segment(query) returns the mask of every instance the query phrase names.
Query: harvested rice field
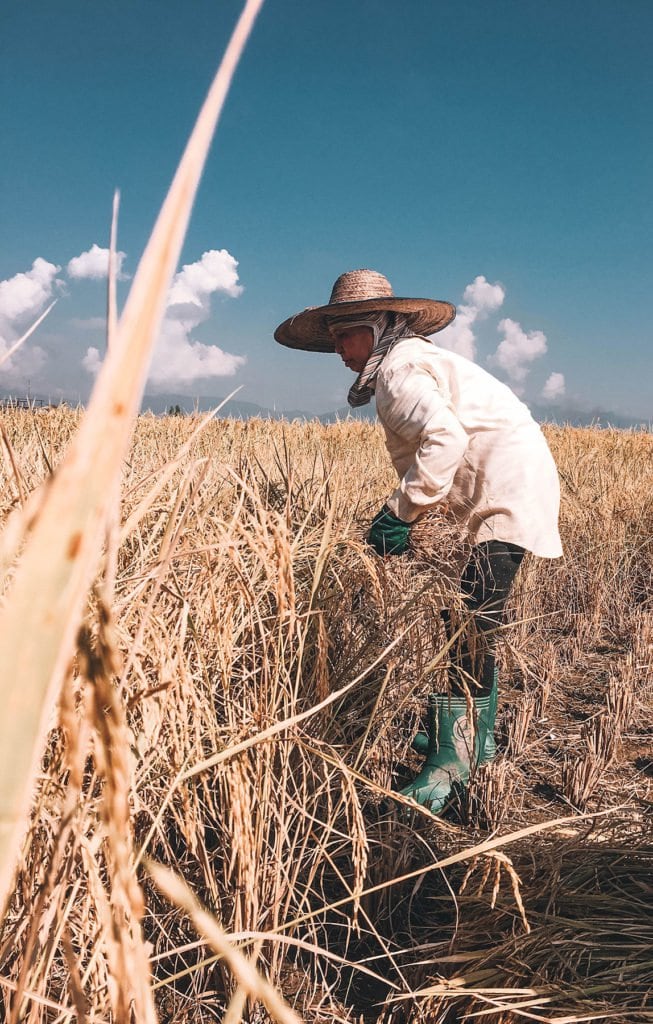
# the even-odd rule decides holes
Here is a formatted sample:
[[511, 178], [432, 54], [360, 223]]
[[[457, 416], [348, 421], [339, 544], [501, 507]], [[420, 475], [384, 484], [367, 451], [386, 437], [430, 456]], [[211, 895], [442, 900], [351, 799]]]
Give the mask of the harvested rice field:
[[[635, 1024], [653, 1019], [653, 435], [612, 430], [545, 428], [561, 476], [563, 560], [526, 559], [511, 598], [509, 624], [499, 637], [500, 689], [497, 760], [477, 770], [467, 793], [440, 819], [392, 794], [420, 768], [411, 746], [431, 691], [445, 688], [448, 651], [439, 609], [454, 606], [465, 545], [440, 514], [415, 527], [408, 555], [381, 560], [364, 544], [365, 528], [395, 482], [379, 428], [368, 422], [280, 422], [145, 416], [138, 418], [97, 577], [51, 712], [0, 940], [0, 1002], [7, 1022], [282, 1021], [422, 1022], [618, 1021]], [[2, 549], [5, 602], [11, 600], [15, 560], [42, 495], [78, 428], [81, 413], [63, 407], [39, 413], [10, 409], [2, 412]]]

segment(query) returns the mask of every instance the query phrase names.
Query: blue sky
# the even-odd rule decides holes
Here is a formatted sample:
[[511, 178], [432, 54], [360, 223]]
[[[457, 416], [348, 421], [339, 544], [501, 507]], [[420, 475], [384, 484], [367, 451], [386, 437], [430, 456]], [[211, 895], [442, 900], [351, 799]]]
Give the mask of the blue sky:
[[[322, 412], [343, 406], [351, 375], [335, 357], [292, 352], [272, 342], [274, 326], [302, 307], [327, 302], [334, 278], [344, 270], [368, 266], [387, 274], [397, 294], [447, 299], [462, 307], [456, 329], [438, 340], [471, 355], [533, 403], [607, 409], [651, 420], [651, 267], [653, 143], [651, 139], [653, 7], [649, 0], [510, 0], [447, 0], [267, 0], [236, 76], [202, 182], [170, 305], [148, 390], [219, 396], [241, 385], [240, 398], [268, 406]], [[59, 300], [47, 320], [1, 373], [0, 388], [85, 398], [102, 352], [105, 285], [101, 252], [107, 245], [113, 188], [122, 189], [119, 246], [123, 253], [123, 297], [241, 4], [228, 0], [114, 0], [109, 4], [75, 0], [5, 0], [0, 18], [3, 159], [0, 166], [0, 351], [15, 339], [53, 296]]]

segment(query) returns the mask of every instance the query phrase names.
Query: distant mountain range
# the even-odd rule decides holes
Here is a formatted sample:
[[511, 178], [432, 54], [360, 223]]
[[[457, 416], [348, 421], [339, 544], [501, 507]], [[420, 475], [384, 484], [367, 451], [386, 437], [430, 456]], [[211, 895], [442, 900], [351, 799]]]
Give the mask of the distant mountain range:
[[292, 420], [296, 419], [307, 420], [316, 419], [324, 423], [328, 423], [349, 418], [372, 420], [376, 418], [374, 405], [353, 411], [348, 407], [317, 415], [300, 410], [277, 410], [234, 398], [226, 399], [211, 396], [194, 398], [177, 394], [146, 394], [143, 399], [142, 411], [150, 411], [156, 414], [162, 414], [179, 409], [183, 413], [189, 413], [194, 411], [207, 412], [221, 406], [219, 416], [247, 419], [255, 417], [279, 420]]
[[542, 406], [536, 403], [527, 403], [533, 417], [540, 423], [555, 423], [560, 425], [612, 427], [622, 429], [634, 429], [646, 431], [653, 431], [653, 417], [648, 419], [631, 417], [609, 410], [599, 408], [589, 409], [580, 409], [576, 406], [561, 404], [554, 406]]
[[[376, 417], [374, 404], [353, 410], [347, 406], [317, 415], [300, 410], [278, 410], [233, 398], [226, 400], [216, 397], [191, 398], [187, 396], [175, 394], [145, 394], [141, 410], [149, 410], [156, 414], [164, 414], [178, 407], [184, 414], [196, 411], [205, 412], [216, 408], [223, 402], [219, 415], [245, 419], [256, 417], [271, 419], [302, 420], [316, 419], [324, 423], [330, 423], [351, 418], [374, 421]], [[564, 425], [614, 427], [621, 429], [653, 430], [653, 422], [626, 416], [612, 411], [601, 409], [582, 410], [571, 405], [542, 406], [535, 403], [529, 403], [530, 412], [538, 422], [550, 422]]]
[[[304, 420], [316, 419], [323, 423], [331, 423], [352, 418], [372, 421], [376, 419], [374, 404], [353, 410], [346, 406], [317, 415], [301, 410], [279, 410], [234, 398], [226, 399], [216, 396], [192, 397], [175, 393], [145, 394], [140, 411], [161, 415], [178, 409], [184, 415], [195, 411], [208, 412], [221, 406], [219, 415], [245, 419], [256, 417], [267, 419]], [[529, 402], [530, 409], [537, 422], [550, 422], [564, 425], [614, 427], [621, 429], [653, 430], [653, 419], [635, 418], [604, 409], [581, 409], [571, 404], [558, 404], [554, 406], [543, 406]], [[10, 401], [12, 397], [8, 391], [0, 388], [0, 405]], [[35, 394], [30, 400], [39, 405], [48, 405], [48, 399]], [[14, 395], [13, 400], [26, 405], [26, 397]]]

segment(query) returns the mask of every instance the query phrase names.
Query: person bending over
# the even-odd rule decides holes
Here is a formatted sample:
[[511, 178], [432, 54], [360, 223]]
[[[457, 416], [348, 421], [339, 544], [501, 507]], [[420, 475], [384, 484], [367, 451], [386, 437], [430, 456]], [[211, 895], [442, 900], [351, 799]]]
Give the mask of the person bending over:
[[[438, 813], [445, 807], [456, 784], [467, 784], [472, 767], [495, 757], [494, 731], [498, 694], [495, 654], [497, 629], [503, 624], [505, 604], [525, 552], [549, 559], [563, 555], [558, 527], [560, 493], [557, 469], [543, 434], [527, 408], [508, 387], [473, 362], [435, 344], [430, 336], [445, 328], [455, 317], [455, 306], [445, 301], [396, 297], [387, 278], [375, 271], [363, 269], [345, 272], [335, 282], [328, 304], [308, 308], [285, 320], [274, 332], [276, 341], [291, 348], [336, 353], [357, 376], [348, 393], [350, 407], [365, 405], [375, 396], [377, 413], [399, 482], [371, 523], [367, 540], [381, 557], [400, 555], [408, 548], [411, 525], [422, 515], [446, 500], [447, 512], [465, 532], [473, 549], [461, 578], [461, 592], [471, 618], [462, 641], [455, 647], [451, 658], [449, 694], [432, 694], [429, 699], [429, 737], [417, 736], [415, 745], [427, 754], [423, 770], [402, 792]], [[468, 708], [474, 708], [474, 722], [469, 721]]]

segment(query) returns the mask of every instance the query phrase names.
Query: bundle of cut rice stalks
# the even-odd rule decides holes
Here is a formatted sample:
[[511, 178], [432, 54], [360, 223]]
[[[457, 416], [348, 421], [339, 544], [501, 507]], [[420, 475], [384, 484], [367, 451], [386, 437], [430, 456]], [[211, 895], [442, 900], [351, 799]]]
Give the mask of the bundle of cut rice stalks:
[[[614, 1019], [634, 1024], [653, 1020], [653, 829], [651, 821], [613, 821], [605, 830], [564, 837], [553, 843], [550, 838], [510, 855], [521, 877], [523, 902], [528, 912], [529, 932], [521, 927], [512, 907], [500, 895], [491, 911], [485, 891], [473, 893], [474, 877], [459, 898], [460, 920], [454, 943], [440, 963], [433, 962], [431, 972], [440, 974], [437, 983], [425, 985], [416, 993], [425, 1019], [435, 1024], [480, 1019], [492, 1024], [510, 1024], [527, 1020], [567, 1024], [578, 1021]], [[397, 1002], [389, 1016], [396, 1018]]]

